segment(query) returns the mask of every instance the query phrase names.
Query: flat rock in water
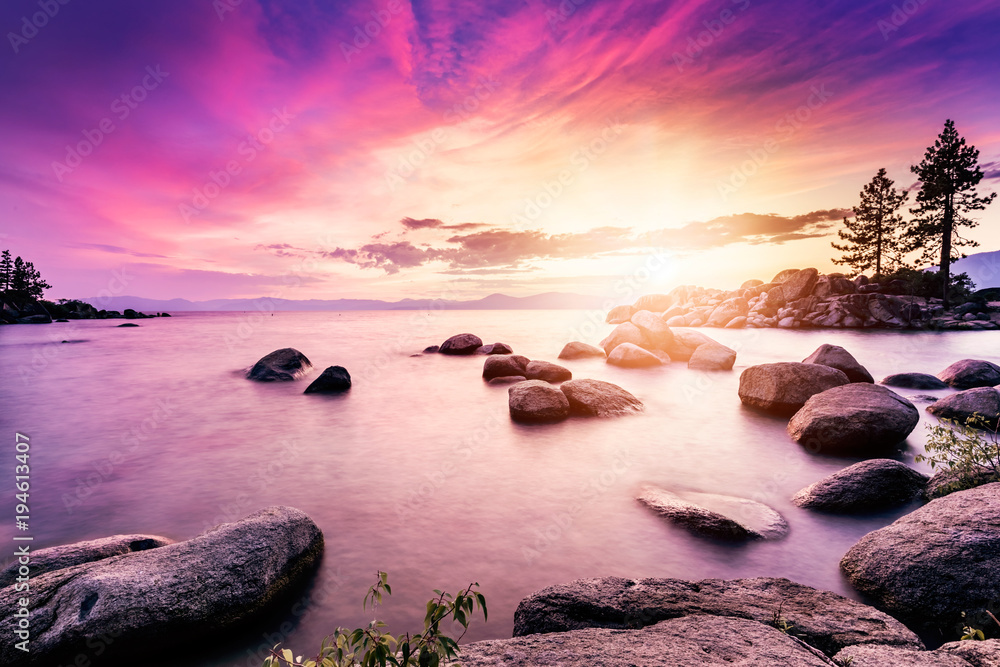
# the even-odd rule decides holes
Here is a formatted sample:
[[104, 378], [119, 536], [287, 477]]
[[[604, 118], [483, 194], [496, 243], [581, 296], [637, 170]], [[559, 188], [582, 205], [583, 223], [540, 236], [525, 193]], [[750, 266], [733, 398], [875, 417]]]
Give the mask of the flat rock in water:
[[557, 358], [570, 360], [584, 358], [606, 358], [606, 352], [601, 348], [581, 342], [574, 341], [566, 344]]
[[1000, 367], [986, 360], [965, 359], [954, 363], [938, 374], [938, 378], [952, 387], [958, 389], [965, 389], [994, 386], [1000, 384]]
[[765, 505], [746, 499], [720, 495], [695, 492], [672, 492], [653, 486], [645, 486], [637, 499], [660, 515], [700, 536], [736, 541], [752, 539], [778, 539], [787, 533], [789, 527], [781, 515]]
[[991, 483], [974, 489], [956, 492], [935, 500], [897, 520], [888, 526], [864, 535], [843, 557], [840, 566], [856, 589], [867, 596], [876, 606], [916, 629], [937, 632], [944, 628], [959, 628], [966, 624], [988, 629], [994, 621], [981, 611], [1000, 599], [1000, 483]]
[[534, 423], [556, 422], [566, 419], [569, 415], [569, 403], [562, 391], [546, 382], [541, 380], [527, 380], [513, 385], [508, 389], [509, 401], [509, 411], [512, 419], [519, 422]]
[[306, 389], [304, 393], [308, 394], [315, 393], [340, 393], [349, 390], [352, 384], [351, 378], [349, 373], [343, 366], [330, 366], [323, 371]]
[[94, 637], [114, 636], [101, 660], [131, 658], [128, 664], [142, 664], [143, 658], [178, 650], [178, 636], [188, 642], [233, 628], [266, 608], [276, 598], [313, 571], [323, 552], [323, 535], [313, 521], [301, 511], [286, 507], [271, 507], [233, 523], [222, 524], [190, 540], [68, 567], [32, 577], [30, 603], [31, 633], [30, 654], [14, 648], [19, 594], [12, 585], [0, 590], [0, 629], [7, 639], [0, 644], [0, 663], [6, 666], [71, 664], [79, 653], [90, 653]]
[[875, 511], [892, 508], [908, 503], [921, 496], [929, 478], [900, 462], [889, 459], [870, 459], [847, 467], [801, 490], [792, 497], [792, 501], [800, 507], [822, 511], [846, 513]]
[[823, 344], [802, 362], [805, 363], [819, 364], [843, 371], [850, 382], [859, 382], [874, 383], [873, 376], [843, 347], [827, 344]]
[[880, 382], [885, 385], [903, 388], [931, 390], [944, 389], [948, 388], [948, 385], [933, 375], [921, 373], [902, 373], [888, 376]]
[[689, 358], [688, 367], [697, 370], [731, 370], [735, 363], [737, 354], [735, 350], [718, 343], [713, 342], [700, 345]]
[[744, 370], [740, 377], [739, 390], [739, 397], [745, 405], [778, 415], [789, 416], [800, 410], [810, 397], [831, 388], [850, 383], [847, 377], [842, 371], [821, 365], [789, 362], [781, 362], [752, 366]]
[[955, 655], [934, 651], [922, 651], [891, 646], [869, 645], [848, 647], [837, 653], [833, 658], [837, 665], [850, 665], [850, 667], [971, 667], [969, 662]]
[[499, 356], [490, 356], [484, 361], [484, 365], [482, 377], [486, 380], [491, 380], [495, 378], [507, 376], [526, 376], [526, 368], [529, 362], [529, 358], [518, 355], [501, 355]]
[[140, 325], [132, 323], [125, 323], [123, 324], [117, 325], [117, 328], [130, 328], [139, 327]]
[[757, 621], [731, 617], [690, 616], [663, 621], [640, 629], [617, 630], [594, 628], [557, 633], [471, 643], [463, 646], [459, 658], [462, 667], [660, 667], [699, 666], [717, 667], [779, 665], [783, 667], [827, 667], [834, 664], [819, 652], [773, 627]]
[[[35, 577], [48, 572], [129, 553], [147, 550], [172, 544], [173, 540], [159, 536], [135, 534], [131, 535], [117, 535], [109, 537], [30, 551], [30, 576]], [[13, 584], [18, 576], [19, 563], [15, 560], [11, 565], [0, 573], [0, 589]]]
[[482, 340], [477, 336], [467, 333], [463, 333], [448, 338], [445, 342], [440, 345], [438, 352], [442, 354], [451, 355], [473, 355], [483, 344]]
[[262, 357], [247, 373], [247, 379], [264, 382], [279, 381], [293, 381], [302, 378], [312, 370], [312, 364], [306, 356], [293, 348], [282, 348]]
[[436, 345], [426, 347], [423, 351], [423, 353], [431, 354], [432, 353], [438, 353], [440, 348], [440, 346]]
[[778, 611], [793, 626], [796, 637], [827, 655], [832, 655], [847, 646], [859, 644], [886, 644], [922, 650], [923, 645], [916, 635], [897, 620], [874, 608], [828, 591], [820, 590], [781, 578], [683, 580], [668, 578], [631, 579], [607, 577], [600, 579], [583, 579], [542, 589], [521, 600], [514, 614], [514, 637], [589, 628], [635, 628], [653, 625], [665, 619], [684, 617], [700, 618], [704, 614], [722, 617], [738, 617], [770, 624]]
[[872, 456], [885, 451], [905, 440], [919, 422], [919, 413], [912, 403], [883, 386], [864, 383], [852, 383], [823, 391], [809, 398], [804, 405], [790, 420], [786, 430], [790, 437], [813, 453], [859, 456]]
[[547, 382], [554, 383], [566, 381], [572, 379], [572, 373], [564, 367], [550, 362], [542, 361], [531, 361], [526, 366], [524, 375], [530, 380], [543, 380]]
[[659, 366], [664, 363], [662, 359], [655, 354], [631, 343], [622, 343], [614, 348], [608, 357], [607, 363], [623, 367], [633, 368]]
[[570, 415], [605, 417], [641, 412], [643, 405], [635, 396], [618, 386], [611, 383], [590, 379], [578, 379], [563, 383], [560, 388], [569, 401]]
[[985, 420], [985, 424], [977, 425], [978, 429], [986, 427], [996, 430], [1000, 416], [1000, 391], [993, 387], [980, 387], [962, 391], [943, 397], [927, 407], [927, 411], [940, 419], [952, 420], [962, 425], [966, 424], [967, 420], [977, 414]]

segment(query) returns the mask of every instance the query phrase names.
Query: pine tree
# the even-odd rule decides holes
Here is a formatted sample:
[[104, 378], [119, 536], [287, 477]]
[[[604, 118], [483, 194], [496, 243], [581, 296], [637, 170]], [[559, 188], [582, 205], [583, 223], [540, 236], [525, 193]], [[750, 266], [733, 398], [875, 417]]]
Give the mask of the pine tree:
[[45, 289], [50, 289], [52, 286], [42, 279], [40, 274], [35, 268], [32, 262], [26, 262], [25, 269], [26, 295], [30, 298], [38, 300], [43, 297]]
[[901, 237], [903, 226], [902, 217], [896, 213], [908, 196], [908, 192], [895, 190], [893, 181], [886, 176], [886, 169], [881, 167], [870, 183], [865, 185], [860, 194], [860, 205], [853, 207], [854, 219], [844, 218], [844, 229], [837, 231], [844, 244], [831, 243], [833, 248], [844, 253], [841, 259], [833, 259], [834, 264], [847, 264], [859, 272], [874, 268], [876, 283], [881, 279], [884, 266], [891, 269], [900, 264], [904, 247]]
[[957, 133], [954, 122], [949, 119], [932, 147], [928, 147], [922, 162], [911, 167], [911, 171], [918, 177], [921, 187], [916, 197], [916, 207], [909, 210], [914, 217], [907, 234], [909, 241], [908, 250], [922, 250], [921, 260], [932, 261], [939, 252], [939, 271], [943, 280], [943, 306], [947, 309], [949, 305], [950, 268], [952, 261], [959, 259], [956, 248], [978, 246], [977, 242], [961, 237], [958, 232], [959, 227], [975, 228], [979, 222], [966, 216], [969, 212], [983, 209], [994, 200], [996, 193], [981, 197], [975, 189], [984, 176], [978, 162], [980, 152]]
[[6, 248], [0, 255], [0, 291], [5, 291], [9, 289], [13, 270], [13, 264], [10, 251]]

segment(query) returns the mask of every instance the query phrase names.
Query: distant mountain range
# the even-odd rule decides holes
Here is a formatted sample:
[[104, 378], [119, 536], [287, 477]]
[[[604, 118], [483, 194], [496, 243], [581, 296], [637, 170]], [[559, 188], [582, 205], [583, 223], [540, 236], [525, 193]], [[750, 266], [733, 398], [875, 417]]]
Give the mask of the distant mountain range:
[[252, 299], [220, 299], [205, 301], [192, 301], [181, 299], [160, 300], [129, 296], [121, 296], [100, 298], [96, 297], [81, 299], [99, 309], [123, 311], [127, 308], [142, 312], [225, 311], [339, 311], [376, 310], [546, 310], [569, 309], [601, 309], [604, 305], [604, 298], [577, 294], [552, 292], [525, 297], [514, 297], [501, 294], [493, 294], [482, 299], [466, 301], [423, 299], [405, 299], [394, 302], [361, 299], [311, 300], [294, 300], [263, 297]]
[[[951, 264], [951, 274], [967, 273], [974, 284], [976, 290], [994, 287], [1000, 287], [1000, 251], [992, 251], [972, 254]], [[937, 270], [937, 266], [929, 268]]]

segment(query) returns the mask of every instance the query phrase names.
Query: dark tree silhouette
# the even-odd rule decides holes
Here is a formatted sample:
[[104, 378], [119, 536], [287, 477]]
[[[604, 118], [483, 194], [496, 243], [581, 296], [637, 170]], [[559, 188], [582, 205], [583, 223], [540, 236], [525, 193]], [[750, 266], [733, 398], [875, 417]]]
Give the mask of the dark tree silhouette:
[[36, 300], [42, 298], [45, 289], [50, 289], [51, 285], [42, 279], [40, 274], [34, 267], [32, 262], [26, 262], [19, 256], [15, 258], [8, 273], [4, 272], [4, 262], [9, 260], [9, 251], [5, 251], [0, 258], [0, 273], [4, 273], [5, 286], [4, 290], [11, 298], [20, 303], [31, 300]]
[[847, 264], [860, 273], [874, 268], [876, 283], [880, 280], [885, 266], [891, 270], [902, 264], [901, 258], [904, 250], [902, 237], [903, 219], [897, 212], [908, 197], [908, 192], [895, 190], [893, 181], [886, 176], [886, 169], [881, 167], [870, 183], [865, 185], [860, 194], [860, 205], [853, 207], [854, 219], [844, 218], [844, 229], [837, 231], [844, 244], [831, 243], [833, 248], [844, 253], [840, 259], [833, 259], [834, 264]]
[[10, 288], [10, 285], [13, 272], [13, 264], [10, 251], [6, 248], [0, 255], [0, 291], [5, 291]]
[[942, 296], [944, 309], [949, 308], [950, 267], [952, 262], [960, 258], [956, 248], [978, 246], [977, 242], [961, 237], [958, 232], [960, 227], [975, 228], [979, 222], [966, 216], [970, 212], [983, 209], [994, 200], [996, 193], [981, 197], [975, 189], [984, 176], [978, 163], [979, 151], [956, 132], [954, 121], [949, 119], [932, 147], [928, 148], [921, 163], [910, 168], [922, 184], [915, 200], [916, 207], [909, 209], [914, 218], [907, 233], [908, 251], [921, 250], [923, 261], [933, 261], [939, 252], [939, 266], [943, 287]]

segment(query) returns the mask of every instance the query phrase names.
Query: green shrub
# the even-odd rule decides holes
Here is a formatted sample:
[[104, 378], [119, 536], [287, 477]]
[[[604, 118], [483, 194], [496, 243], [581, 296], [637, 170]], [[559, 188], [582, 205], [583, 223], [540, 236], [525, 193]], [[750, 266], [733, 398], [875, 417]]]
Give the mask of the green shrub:
[[[467, 630], [476, 609], [482, 609], [484, 621], [488, 619], [485, 596], [478, 591], [478, 583], [472, 583], [454, 598], [446, 592], [435, 590], [435, 596], [427, 601], [424, 629], [421, 633], [394, 636], [385, 631], [386, 623], [374, 619], [367, 627], [351, 630], [339, 628], [322, 642], [319, 654], [314, 658], [305, 660], [300, 656], [295, 658], [291, 650], [274, 648], [271, 656], [265, 660], [264, 667], [370, 667], [392, 665], [398, 667], [437, 667], [443, 661], [454, 659], [459, 653], [458, 643]], [[371, 604], [373, 612], [382, 601], [382, 594], [391, 595], [391, 588], [387, 580], [387, 573], [379, 571], [376, 583], [370, 587], [363, 601], [363, 609]], [[440, 627], [448, 617], [458, 622], [465, 630], [456, 640], [448, 636]]]

